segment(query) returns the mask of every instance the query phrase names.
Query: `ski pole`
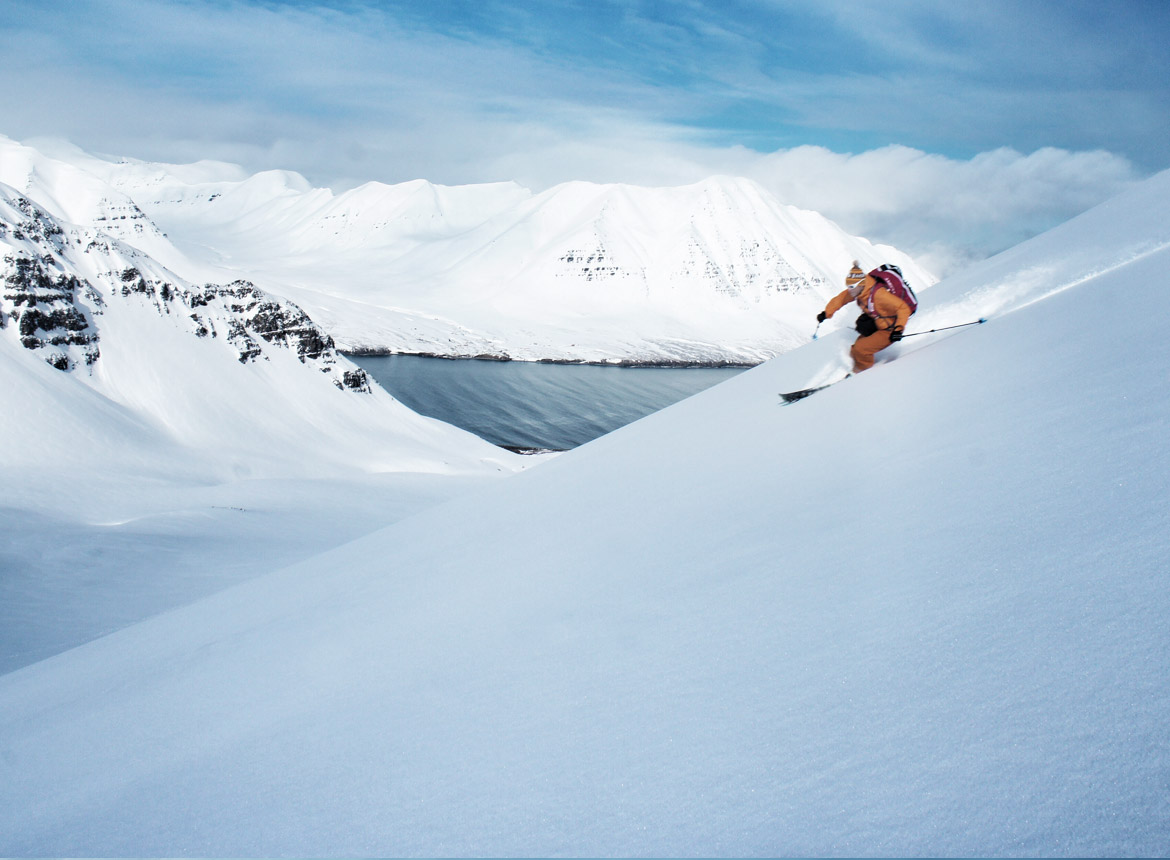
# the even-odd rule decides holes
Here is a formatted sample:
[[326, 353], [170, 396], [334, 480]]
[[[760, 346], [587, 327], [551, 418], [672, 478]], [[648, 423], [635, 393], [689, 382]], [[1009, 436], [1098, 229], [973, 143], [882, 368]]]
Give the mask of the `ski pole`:
[[927, 331], [908, 334], [903, 335], [903, 339], [910, 337], [952, 329], [967, 326], [985, 323], [987, 321], [985, 318], [981, 318], [975, 321], [938, 328]]
[[812, 336], [812, 340], [816, 341], [817, 337], [817, 333], [819, 330], [821, 323], [819, 320]]

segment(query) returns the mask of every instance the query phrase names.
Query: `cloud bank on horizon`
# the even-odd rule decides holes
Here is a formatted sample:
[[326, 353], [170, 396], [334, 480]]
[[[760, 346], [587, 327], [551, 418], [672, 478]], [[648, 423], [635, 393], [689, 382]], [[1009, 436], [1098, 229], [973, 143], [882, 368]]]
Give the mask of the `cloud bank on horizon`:
[[4, 134], [20, 139], [61, 136], [88, 150], [159, 161], [227, 160], [253, 170], [285, 167], [338, 190], [369, 180], [396, 182], [422, 177], [446, 185], [511, 179], [538, 190], [571, 179], [656, 185], [689, 183], [717, 173], [748, 176], [791, 203], [823, 212], [851, 232], [900, 246], [940, 273], [1017, 243], [1170, 164], [1170, 56], [1165, 51], [1170, 5], [1159, 1], [947, 4], [914, 0], [432, 0], [90, 0], [82, 5], [27, 2], [0, 6], [0, 46], [8, 61], [0, 98]]

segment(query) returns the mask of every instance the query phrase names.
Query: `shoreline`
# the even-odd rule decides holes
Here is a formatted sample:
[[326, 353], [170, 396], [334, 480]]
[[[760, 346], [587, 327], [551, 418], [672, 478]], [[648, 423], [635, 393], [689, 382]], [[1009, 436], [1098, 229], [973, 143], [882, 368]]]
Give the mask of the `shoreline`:
[[723, 360], [714, 361], [661, 359], [657, 360], [620, 359], [596, 360], [544, 358], [538, 359], [521, 359], [502, 354], [452, 355], [428, 352], [413, 352], [368, 347], [352, 349], [337, 349], [346, 358], [357, 357], [401, 356], [439, 359], [451, 361], [468, 361], [519, 362], [541, 364], [642, 368], [672, 368], [676, 369], [695, 368], [751, 368], [764, 362], [755, 362]]

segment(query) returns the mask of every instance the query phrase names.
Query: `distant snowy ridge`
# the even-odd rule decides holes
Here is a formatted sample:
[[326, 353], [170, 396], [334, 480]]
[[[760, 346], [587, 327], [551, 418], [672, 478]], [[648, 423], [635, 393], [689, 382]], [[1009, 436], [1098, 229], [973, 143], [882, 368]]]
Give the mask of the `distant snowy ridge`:
[[[755, 363], [808, 341], [810, 319], [837, 289], [852, 260], [898, 263], [918, 289], [935, 280], [902, 252], [849, 235], [820, 215], [783, 204], [749, 180], [720, 177], [677, 189], [570, 182], [535, 195], [512, 182], [447, 188], [419, 180], [390, 186], [375, 181], [337, 195], [285, 170], [250, 175], [224, 164], [168, 165], [98, 158], [65, 146], [47, 154], [0, 137], [0, 179], [16, 186], [48, 185], [47, 197], [72, 197], [61, 185], [94, 186], [69, 210], [73, 220], [88, 224], [78, 208], [97, 218], [130, 202], [187, 254], [191, 280], [250, 280], [265, 290], [293, 299], [346, 350], [569, 361], [657, 363]], [[158, 243], [143, 227], [141, 241]], [[121, 239], [138, 241], [124, 228]]]

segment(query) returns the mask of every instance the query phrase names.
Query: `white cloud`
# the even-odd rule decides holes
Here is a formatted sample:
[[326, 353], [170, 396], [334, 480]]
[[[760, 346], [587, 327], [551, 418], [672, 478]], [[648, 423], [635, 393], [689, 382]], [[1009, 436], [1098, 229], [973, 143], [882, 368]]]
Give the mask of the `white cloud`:
[[981, 153], [970, 160], [949, 159], [898, 145], [853, 155], [834, 153], [819, 147], [801, 147], [751, 159], [745, 170], [788, 202], [823, 212], [848, 230], [896, 245], [919, 258], [941, 275], [970, 260], [984, 258], [1055, 225], [1116, 194], [1140, 178], [1128, 160], [1107, 152], [1072, 152], [1048, 147], [1026, 155], [1008, 148]]

